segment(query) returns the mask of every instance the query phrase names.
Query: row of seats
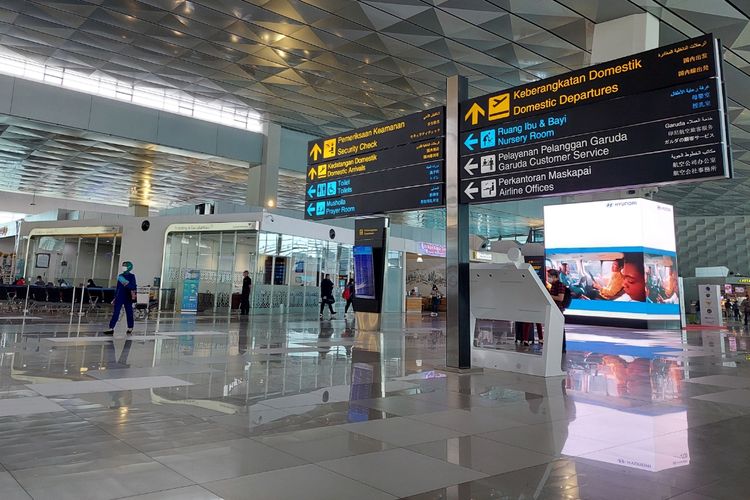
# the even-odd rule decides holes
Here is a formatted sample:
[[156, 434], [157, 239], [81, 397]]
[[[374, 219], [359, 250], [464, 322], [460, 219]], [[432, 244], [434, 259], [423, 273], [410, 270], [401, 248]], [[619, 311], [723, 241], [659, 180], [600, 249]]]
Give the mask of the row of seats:
[[94, 305], [99, 304], [108, 304], [114, 300], [115, 288], [86, 288], [30, 286], [0, 285], [0, 303], [4, 303], [7, 309], [13, 311], [23, 307], [28, 296], [28, 306], [30, 310], [41, 308], [49, 310], [60, 309], [62, 305], [70, 305], [75, 297], [75, 303], [79, 305], [82, 299], [84, 304]]

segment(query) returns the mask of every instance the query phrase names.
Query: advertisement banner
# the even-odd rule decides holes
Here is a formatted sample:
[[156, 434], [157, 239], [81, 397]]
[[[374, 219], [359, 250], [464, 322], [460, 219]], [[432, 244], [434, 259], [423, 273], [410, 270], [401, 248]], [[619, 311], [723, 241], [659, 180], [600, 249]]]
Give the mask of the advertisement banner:
[[723, 316], [721, 306], [721, 300], [720, 285], [710, 284], [698, 285], [699, 298], [700, 304], [700, 322], [702, 325], [717, 326], [723, 326]]
[[183, 289], [181, 311], [183, 313], [187, 313], [196, 314], [198, 309], [198, 293], [200, 281], [200, 270], [189, 270], [185, 272], [183, 284]]

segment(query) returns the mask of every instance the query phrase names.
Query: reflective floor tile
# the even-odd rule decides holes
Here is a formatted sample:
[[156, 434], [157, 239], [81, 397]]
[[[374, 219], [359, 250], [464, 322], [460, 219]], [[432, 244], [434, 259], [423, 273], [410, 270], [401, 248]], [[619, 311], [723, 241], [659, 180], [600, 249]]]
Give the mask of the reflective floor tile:
[[354, 456], [320, 463], [321, 466], [399, 497], [411, 495], [450, 485], [487, 477], [483, 473], [455, 465], [404, 449], [394, 449], [381, 452]]
[[549, 463], [442, 488], [407, 497], [403, 500], [469, 500], [502, 499], [524, 500], [528, 499], [547, 500], [569, 500], [583, 498], [578, 495], [578, 490], [575, 480], [575, 464], [564, 460], [559, 460]]
[[611, 447], [611, 443], [595, 440], [580, 436], [568, 434], [568, 421], [556, 421], [554, 422], [518, 427], [481, 434], [481, 437], [522, 448], [557, 457], [562, 455], [577, 456]]
[[61, 465], [86, 462], [124, 455], [138, 454], [138, 450], [105, 433], [87, 430], [91, 433], [73, 432], [67, 434], [63, 431], [57, 435], [48, 435], [46, 439], [33, 440], [24, 440], [21, 435], [14, 444], [1, 444], [0, 461], [4, 461], [6, 470], [13, 471], [29, 468], [53, 465]]
[[154, 376], [173, 376], [186, 375], [200, 373], [222, 373], [215, 369], [193, 365], [171, 364], [166, 364], [153, 367], [133, 368], [110, 369], [102, 371], [88, 372], [87, 375], [98, 380], [105, 380], [123, 378], [156, 377]]
[[190, 485], [191, 481], [144, 455], [129, 455], [78, 464], [48, 466], [22, 470], [14, 473], [17, 480], [35, 500], [106, 500], [163, 490]]
[[94, 380], [88, 381], [76, 381], [33, 384], [26, 386], [30, 389], [44, 396], [51, 396], [75, 394], [80, 394], [115, 391], [120, 389], [107, 382]]
[[[247, 436], [251, 435], [254, 429], [270, 422], [279, 421], [290, 415], [288, 411], [269, 407], [261, 404], [253, 404], [234, 414], [224, 415], [209, 417], [209, 420], [217, 425], [242, 435]], [[308, 407], [306, 411], [312, 410], [314, 407]]]
[[357, 400], [357, 404], [367, 407], [382, 410], [396, 415], [403, 416], [441, 411], [448, 409], [448, 406], [432, 402], [424, 401], [408, 396], [393, 396], [384, 398], [361, 400]]
[[122, 390], [129, 390], [146, 389], [166, 387], [183, 386], [187, 386], [194, 385], [189, 382], [184, 380], [168, 376], [154, 376], [150, 377], [120, 378], [113, 379], [109, 379], [108, 382], [113, 385]]
[[598, 450], [581, 456], [581, 458], [607, 463], [620, 465], [652, 472], [657, 472], [668, 469], [684, 466], [690, 463], [690, 452], [688, 440], [688, 430], [676, 432], [644, 440]]
[[195, 485], [186, 487], [173, 489], [140, 495], [129, 497], [121, 500], [221, 500], [221, 498], [200, 486]]
[[318, 466], [310, 464], [303, 466], [273, 471], [221, 481], [204, 484], [203, 486], [226, 500], [270, 499], [277, 500], [342, 500], [346, 499], [369, 500], [392, 500], [396, 497]]
[[456, 409], [420, 415], [414, 415], [409, 418], [434, 425], [448, 428], [463, 434], [478, 434], [508, 428], [521, 426], [525, 423], [505, 417], [494, 409], [476, 407], [469, 410], [470, 411]]
[[727, 375], [710, 375], [708, 376], [686, 379], [685, 382], [696, 384], [702, 384], [737, 389], [750, 388], [750, 378]]
[[128, 430], [116, 434], [121, 440], [141, 451], [148, 453], [170, 449], [238, 439], [239, 435], [208, 422], [204, 422], [186, 425], [181, 425], [178, 420], [174, 420], [175, 426], [166, 427], [167, 423], [161, 425], [154, 423], [141, 425], [138, 429]]
[[11, 399], [23, 397], [36, 397], [40, 395], [24, 386], [20, 387], [6, 390], [0, 390], [0, 399]]
[[467, 436], [410, 446], [409, 449], [428, 456], [490, 475], [499, 474], [554, 461], [554, 457], [475, 436]]
[[167, 450], [150, 454], [154, 459], [198, 483], [203, 483], [301, 465], [307, 463], [301, 459], [255, 441], [248, 439], [238, 439], [230, 441]]
[[597, 413], [601, 411], [593, 405], [580, 404], [572, 399], [558, 395], [554, 397], [532, 398], [524, 401], [511, 403], [492, 409], [503, 418], [508, 418], [529, 425], [555, 421], [576, 419], [589, 414]]
[[744, 499], [748, 498], [748, 491], [750, 491], [750, 478], [746, 469], [741, 472], [724, 475], [717, 481], [707, 485], [691, 490], [692, 493], [707, 496], [713, 499], [720, 500], [731, 500]]
[[387, 443], [345, 430], [340, 426], [320, 428], [256, 438], [260, 442], [312, 462], [317, 462], [361, 454], [382, 451], [393, 447]]
[[704, 495], [694, 492], [685, 492], [687, 493], [680, 494], [673, 497], [669, 500], [717, 500], [717, 498]]
[[346, 430], [398, 446], [405, 446], [455, 437], [465, 434], [464, 433], [446, 428], [433, 425], [404, 417], [396, 417], [388, 419], [343, 425]]
[[609, 443], [614, 446], [652, 438], [687, 428], [688, 422], [684, 412], [669, 412], [659, 415], [645, 414], [634, 411], [613, 411], [602, 414], [588, 415], [569, 422], [568, 431], [571, 436], [579, 436], [583, 438]]
[[31, 498], [16, 480], [12, 476], [10, 473], [0, 471], [0, 498], [3, 500], [31, 500]]
[[735, 390], [714, 393], [693, 397], [695, 399], [745, 407], [750, 407], [750, 390], [737, 389]]
[[29, 415], [53, 412], [62, 412], [66, 410], [59, 405], [43, 397], [22, 397], [24, 398], [4, 399], [0, 399], [0, 417], [20, 415]]
[[449, 391], [435, 391], [418, 394], [412, 397], [416, 399], [432, 402], [456, 409], [468, 409], [472, 407], [497, 407], [516, 402], [523, 401], [527, 399], [542, 399], [541, 395], [507, 389], [498, 389], [475, 395], [465, 394]]

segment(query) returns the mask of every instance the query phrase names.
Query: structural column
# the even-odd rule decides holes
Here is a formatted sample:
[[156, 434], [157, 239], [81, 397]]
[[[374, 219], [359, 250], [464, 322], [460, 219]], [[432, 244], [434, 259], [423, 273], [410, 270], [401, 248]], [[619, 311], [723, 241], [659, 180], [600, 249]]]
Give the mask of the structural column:
[[447, 300], [446, 335], [446, 367], [453, 369], [467, 369], [471, 367], [470, 300], [469, 247], [469, 205], [460, 203], [459, 155], [459, 103], [468, 98], [468, 82], [465, 77], [453, 76], [447, 79], [446, 140], [445, 146], [446, 170], [445, 198], [446, 202], [447, 284], [446, 290]]
[[131, 201], [129, 206], [131, 214], [135, 217], [142, 217], [144, 218], [149, 216], [149, 206], [144, 204], [140, 204], [136, 202]]
[[262, 160], [261, 164], [250, 168], [248, 176], [246, 203], [250, 206], [264, 207], [271, 208], [276, 207], [278, 198], [278, 182], [281, 146], [281, 126], [267, 121], [264, 126], [264, 142]]
[[591, 64], [597, 64], [608, 61], [657, 48], [659, 44], [659, 20], [651, 14], [642, 13], [627, 16], [596, 24], [594, 28], [592, 47]]

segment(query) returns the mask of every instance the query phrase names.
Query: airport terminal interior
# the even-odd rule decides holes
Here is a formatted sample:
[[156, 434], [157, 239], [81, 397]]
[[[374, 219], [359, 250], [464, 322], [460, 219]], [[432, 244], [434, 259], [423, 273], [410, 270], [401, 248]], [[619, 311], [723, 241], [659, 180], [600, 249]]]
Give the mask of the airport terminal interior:
[[629, 499], [732, 500], [750, 498], [750, 205], [750, 1], [741, 0], [4, 0], [0, 4], [0, 500], [287, 500], [402, 499], [425, 500]]

